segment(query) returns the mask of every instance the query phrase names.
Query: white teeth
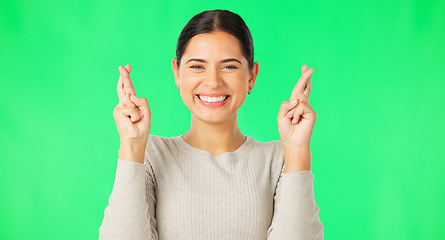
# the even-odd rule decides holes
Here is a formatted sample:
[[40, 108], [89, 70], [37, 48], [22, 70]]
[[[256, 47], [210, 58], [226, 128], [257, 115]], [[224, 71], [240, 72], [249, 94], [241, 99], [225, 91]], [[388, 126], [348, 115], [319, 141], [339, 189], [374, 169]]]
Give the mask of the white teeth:
[[218, 102], [222, 102], [228, 97], [226, 96], [214, 97], [202, 96], [198, 95], [198, 96], [202, 101], [212, 103]]

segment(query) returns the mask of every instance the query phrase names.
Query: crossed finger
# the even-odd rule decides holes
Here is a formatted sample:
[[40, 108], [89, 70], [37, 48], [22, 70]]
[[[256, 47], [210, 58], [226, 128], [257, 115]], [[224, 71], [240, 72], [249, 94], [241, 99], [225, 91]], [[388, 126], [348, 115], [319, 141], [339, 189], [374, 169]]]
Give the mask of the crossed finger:
[[314, 71], [314, 69], [308, 69], [308, 65], [303, 65], [301, 70], [302, 74], [302, 75], [298, 81], [291, 94], [290, 101], [294, 101], [297, 100], [299, 95], [302, 94], [306, 95], [307, 99], [309, 96], [311, 87], [310, 82], [310, 78]]
[[[311, 77], [309, 77], [306, 87], [303, 93], [309, 98], [311, 87]], [[308, 69], [308, 65], [303, 65], [302, 67], [301, 74], [303, 75]]]
[[121, 102], [123, 106], [135, 107], [134, 103], [130, 100], [131, 93], [132, 94], [136, 96], [135, 91], [130, 79], [129, 74], [131, 71], [131, 67], [128, 63], [124, 69], [122, 66], [117, 67], [119, 68], [120, 74], [118, 82], [117, 89], [119, 100], [119, 102]]
[[119, 70], [123, 81], [123, 90], [125, 94], [127, 93], [136, 95], [135, 91], [130, 78], [129, 75], [130, 69], [131, 71], [131, 66], [128, 64], [125, 66], [129, 68], [129, 71], [128, 69], [121, 66], [118, 67]]
[[[123, 84], [122, 75], [120, 74], [118, 79], [117, 90], [119, 101], [123, 101], [125, 97], [125, 92], [123, 90]], [[130, 65], [126, 64], [128, 65], [124, 68], [129, 72], [131, 72], [131, 68]]]

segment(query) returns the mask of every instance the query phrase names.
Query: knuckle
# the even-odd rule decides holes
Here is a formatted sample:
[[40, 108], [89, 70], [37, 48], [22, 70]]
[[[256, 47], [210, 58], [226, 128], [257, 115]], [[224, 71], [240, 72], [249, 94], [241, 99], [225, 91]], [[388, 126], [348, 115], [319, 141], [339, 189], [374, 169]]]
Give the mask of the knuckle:
[[304, 107], [304, 103], [302, 103], [298, 105], [295, 112], [298, 112], [302, 111], [303, 107]]
[[119, 115], [121, 111], [121, 108], [118, 106], [120, 105], [116, 106], [113, 110], [113, 116], [115, 117]]

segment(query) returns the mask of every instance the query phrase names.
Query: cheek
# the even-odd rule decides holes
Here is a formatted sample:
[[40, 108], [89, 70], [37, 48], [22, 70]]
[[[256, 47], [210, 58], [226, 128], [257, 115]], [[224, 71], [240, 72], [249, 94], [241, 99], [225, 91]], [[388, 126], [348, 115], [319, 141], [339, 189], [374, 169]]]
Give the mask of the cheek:
[[196, 88], [200, 80], [200, 76], [196, 76], [198, 75], [190, 72], [185, 71], [180, 74], [180, 83], [181, 87], [180, 94], [183, 101], [186, 106], [188, 106], [194, 102], [194, 92], [193, 92]]
[[193, 73], [185, 71], [185, 72], [180, 75], [180, 79], [181, 85], [184, 89], [190, 89], [188, 90], [195, 88], [197, 84], [200, 80], [202, 77], [195, 73]]
[[243, 91], [246, 90], [247, 92], [248, 84], [248, 76], [244, 75], [246, 74], [242, 72], [238, 72], [240, 73], [237, 73], [233, 76], [231, 77], [232, 81], [232, 84], [233, 88], [239, 91]]

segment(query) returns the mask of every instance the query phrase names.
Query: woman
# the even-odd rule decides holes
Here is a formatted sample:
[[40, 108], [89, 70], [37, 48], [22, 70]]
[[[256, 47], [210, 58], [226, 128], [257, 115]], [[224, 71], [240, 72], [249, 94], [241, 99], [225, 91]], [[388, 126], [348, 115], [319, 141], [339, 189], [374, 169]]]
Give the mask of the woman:
[[241, 17], [234, 13], [224, 10], [203, 11], [193, 17], [183, 29], [178, 40], [176, 58], [171, 61], [174, 77], [183, 101], [191, 113], [191, 125], [189, 131], [182, 136], [164, 137], [150, 135], [150, 111], [146, 98], [137, 97], [129, 76], [131, 69], [130, 65], [119, 67], [120, 75], [117, 88], [119, 103], [113, 112], [121, 142], [115, 182], [99, 233], [100, 239], [323, 239], [323, 226], [319, 219], [313, 191], [313, 175], [310, 169], [310, 140], [316, 116], [309, 103], [311, 69], [304, 64], [301, 77], [293, 90], [289, 101], [284, 101], [279, 110], [277, 119], [281, 141], [261, 143], [241, 133], [237, 121], [237, 111], [253, 88], [259, 67], [258, 63], [253, 61], [253, 46], [251, 34]]

